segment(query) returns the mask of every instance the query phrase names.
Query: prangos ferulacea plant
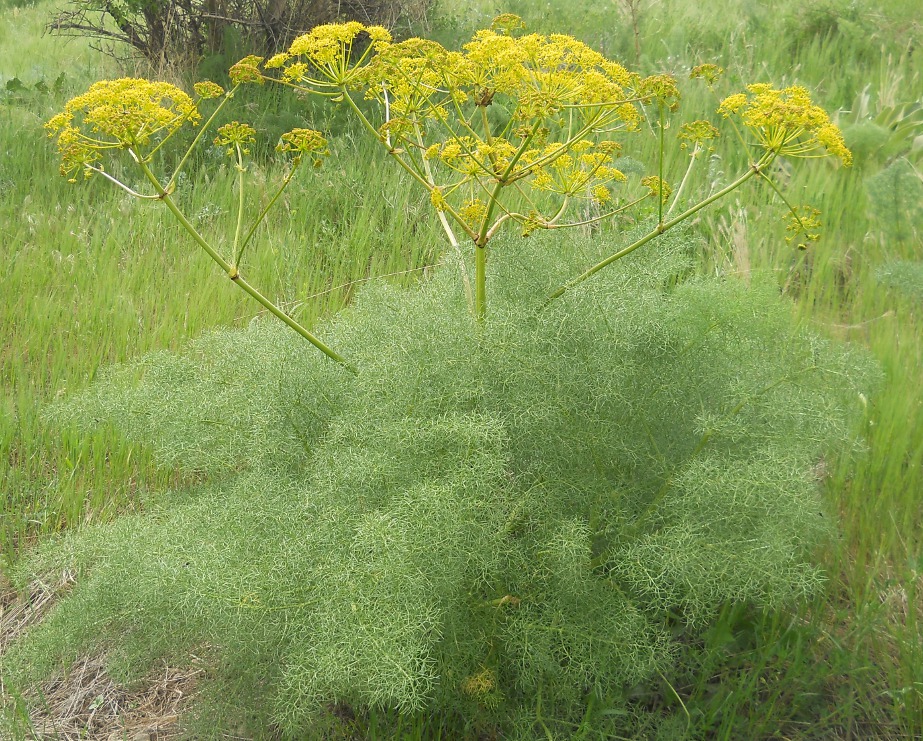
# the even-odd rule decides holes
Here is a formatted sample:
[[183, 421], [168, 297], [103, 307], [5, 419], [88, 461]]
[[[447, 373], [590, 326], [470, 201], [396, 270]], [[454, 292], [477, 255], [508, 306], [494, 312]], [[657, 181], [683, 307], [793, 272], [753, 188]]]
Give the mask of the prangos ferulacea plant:
[[[277, 309], [274, 313], [354, 373], [346, 373], [272, 321], [205, 335], [180, 354], [157, 353], [120, 368], [48, 412], [55, 421], [88, 426], [108, 421], [155, 450], [166, 464], [205, 475], [203, 484], [144, 513], [71, 534], [36, 550], [18, 567], [21, 580], [65, 566], [80, 573], [74, 592], [4, 657], [5, 676], [22, 688], [49, 675], [78, 651], [107, 650], [113, 670], [135, 678], [159, 658], [181, 661], [191, 650], [209, 656], [210, 686], [198, 738], [244, 722], [255, 737], [320, 738], [345, 705], [358, 717], [379, 710], [438, 718], [451, 738], [491, 734], [520, 739], [639, 734], [631, 688], [669, 674], [676, 660], [728, 600], [771, 608], [810, 594], [824, 578], [810, 556], [831, 530], [816, 480], [816, 463], [826, 450], [853, 445], [850, 415], [871, 374], [864, 359], [795, 325], [776, 285], [695, 278], [692, 230], [674, 227], [752, 178], [766, 179], [775, 158], [832, 154], [849, 162], [839, 134], [803, 89], [757, 85], [722, 101], [717, 115], [755, 156], [730, 184], [691, 206], [664, 181], [663, 152], [671, 137], [695, 159], [717, 133], [715, 122], [697, 121], [667, 128], [678, 104], [678, 87], [669, 76], [639, 77], [566, 36], [516, 35], [518, 20], [506, 15], [457, 53], [418, 39], [394, 44], [385, 30], [352, 24], [319, 27], [268, 61], [248, 56], [232, 68], [233, 85], [281, 83], [346, 106], [429, 197], [459, 257], [410, 291], [373, 283], [314, 336]], [[173, 197], [190, 152], [204, 140], [209, 95], [230, 106], [235, 92], [200, 83], [196, 100], [160, 83], [129, 80], [99, 83], [48, 125], [62, 150], [64, 174], [103, 176], [140, 198], [164, 202], [231, 279], [262, 302], [265, 298], [241, 278], [241, 264], [261, 220], [303, 162], [320, 162], [327, 149], [320, 133], [301, 128], [282, 136], [278, 148], [293, 158], [274, 194], [250, 222], [241, 204], [221, 250], [196, 233]], [[241, 194], [254, 129], [238, 120], [219, 128], [212, 139], [237, 167]], [[657, 170], [631, 177], [618, 168], [620, 152], [645, 132], [658, 138]], [[182, 126], [202, 127], [170, 177], [157, 178], [151, 160]], [[647, 210], [626, 235], [561, 231], [643, 207]], [[105, 169], [106, 156], [127, 152], [153, 191], [135, 190]], [[796, 235], [814, 230], [814, 214], [792, 209]], [[693, 74], [714, 86], [719, 70], [706, 64]], [[515, 224], [530, 241], [499, 236]]]

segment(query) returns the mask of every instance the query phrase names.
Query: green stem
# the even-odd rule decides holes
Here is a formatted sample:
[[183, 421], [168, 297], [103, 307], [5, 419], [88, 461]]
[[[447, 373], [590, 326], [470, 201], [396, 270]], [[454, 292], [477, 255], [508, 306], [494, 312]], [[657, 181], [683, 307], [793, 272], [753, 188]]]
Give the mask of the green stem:
[[199, 142], [215, 119], [223, 108], [233, 96], [239, 84], [237, 84], [230, 91], [226, 92], [223, 100], [216, 108], [207, 120], [202, 126], [199, 132], [185, 153], [176, 169], [175, 169], [167, 186], [167, 190], [171, 192], [175, 187], [177, 177], [182, 170], [191, 154], [196, 148]]
[[225, 271], [231, 280], [272, 314], [282, 321], [329, 357], [354, 374], [358, 371], [340, 355], [274, 304], [241, 276], [237, 268], [226, 261], [197, 231], [178, 207], [174, 201], [145, 163], [132, 153], [150, 183], [156, 188], [165, 204], [198, 245]]
[[[664, 149], [664, 122], [663, 105], [658, 103], [659, 123], [659, 145], [658, 168], [658, 176], [661, 190], [663, 189]], [[658, 200], [658, 225], [663, 225], [663, 210], [664, 200], [662, 196]]]
[[475, 249], [475, 317], [477, 321], [482, 321], [486, 316], [486, 244], [476, 244]]
[[486, 106], [478, 106], [481, 114], [482, 124], [485, 134], [485, 141], [490, 148], [488, 157], [491, 163], [493, 171], [493, 174], [496, 174], [496, 154], [492, 151], [493, 145], [493, 139], [487, 114]]
[[293, 163], [290, 171], [284, 178], [281, 186], [263, 209], [246, 234], [240, 246], [239, 252], [235, 261], [239, 266], [243, 252], [253, 236], [256, 230], [262, 222], [267, 214], [292, 180], [300, 162], [297, 158]]
[[682, 213], [673, 219], [664, 223], [659, 223], [654, 230], [632, 244], [606, 258], [583, 273], [562, 286], [548, 297], [544, 304], [546, 306], [572, 288], [617, 260], [629, 254], [662, 234], [674, 226], [688, 218], [703, 208], [731, 192], [756, 175], [771, 162], [772, 157], [765, 157], [758, 162], [754, 164], [740, 177], [731, 184]]
[[232, 252], [235, 256], [235, 266], [239, 265], [242, 252], [238, 254], [238, 248], [242, 230], [244, 207], [244, 177], [245, 169], [243, 164], [241, 148], [239, 144], [235, 144], [237, 159], [238, 183], [238, 211], [234, 238]]
[[86, 169], [96, 173], [114, 184], [133, 197], [142, 200], [160, 200], [160, 194], [150, 195], [140, 193], [134, 190], [106, 172], [102, 169], [87, 163], [85, 165]]
[[763, 172], [759, 172], [760, 176], [770, 187], [783, 202], [797, 222], [801, 229], [806, 232], [807, 230], [801, 218], [793, 206], [781, 191], [770, 178]]
[[528, 137], [524, 139], [505, 170], [498, 178], [495, 186], [489, 197], [488, 206], [478, 233], [475, 239], [475, 317], [477, 321], [482, 321], [486, 316], [486, 246], [490, 236], [490, 223], [498, 203], [500, 192], [504, 186], [510, 184], [507, 179], [514, 170], [518, 162], [525, 152], [538, 130], [541, 122], [535, 124]]
[[600, 222], [623, 212], [636, 205], [649, 196], [644, 196], [626, 204], [621, 207], [595, 217], [576, 222], [571, 222], [559, 224], [550, 221], [547, 225], [540, 225], [540, 227], [551, 230], [556, 229], [563, 229], [584, 226]]
[[690, 157], [690, 161], [686, 171], [682, 180], [674, 195], [672, 204], [668, 210], [666, 215], [669, 216], [679, 202], [698, 155], [701, 150], [700, 145], [696, 143]]

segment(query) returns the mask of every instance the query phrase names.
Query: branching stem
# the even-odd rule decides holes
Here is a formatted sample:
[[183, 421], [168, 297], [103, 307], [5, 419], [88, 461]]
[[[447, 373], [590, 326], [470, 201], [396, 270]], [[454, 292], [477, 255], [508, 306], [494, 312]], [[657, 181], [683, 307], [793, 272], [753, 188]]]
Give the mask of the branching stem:
[[237, 267], [227, 262], [198, 232], [182, 212], [144, 161], [143, 162], [133, 151], [131, 155], [135, 158], [146, 177], [160, 194], [160, 198], [198, 245], [224, 270], [231, 280], [267, 310], [290, 327], [329, 357], [354, 374], [356, 370], [348, 361], [278, 307], [241, 276]]
[[627, 255], [656, 238], [702, 209], [731, 192], [762, 171], [772, 160], [775, 155], [767, 154], [759, 162], [752, 164], [748, 170], [736, 180], [721, 190], [688, 209], [676, 217], [664, 223], [658, 223], [657, 227], [649, 233], [635, 242], [601, 261], [583, 273], [562, 286], [548, 297], [544, 304], [545, 307], [574, 287], [617, 260]]

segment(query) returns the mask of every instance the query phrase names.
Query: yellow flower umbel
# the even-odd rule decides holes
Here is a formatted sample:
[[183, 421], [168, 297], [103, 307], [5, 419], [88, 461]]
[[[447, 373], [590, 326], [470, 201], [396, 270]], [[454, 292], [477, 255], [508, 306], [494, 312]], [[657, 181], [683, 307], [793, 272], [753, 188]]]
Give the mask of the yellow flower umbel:
[[219, 85], [210, 81], [202, 81], [194, 84], [194, 92], [202, 99], [210, 99], [217, 98], [225, 93], [224, 89]]
[[711, 63], [706, 63], [695, 66], [690, 70], [690, 79], [703, 79], [709, 87], [713, 86], [720, 78], [724, 72], [723, 68]]
[[330, 155], [326, 139], [317, 131], [308, 129], [296, 128], [281, 135], [280, 140], [276, 147], [276, 152], [292, 154], [293, 162], [297, 167], [305, 154], [312, 154], [314, 167], [320, 166], [322, 156]]
[[794, 207], [786, 216], [786, 243], [794, 244], [801, 250], [806, 250], [809, 244], [819, 239], [822, 226], [820, 219], [820, 212], [815, 208], [808, 206]]
[[243, 154], [249, 154], [249, 146], [256, 141], [256, 131], [248, 124], [233, 121], [220, 127], [217, 131], [217, 135], [214, 140], [215, 145], [221, 147], [225, 147], [227, 156], [234, 156], [238, 150]]
[[808, 90], [799, 86], [792, 86], [779, 90], [767, 84], [754, 84], [747, 87], [747, 92], [731, 95], [723, 100], [717, 111], [727, 118], [736, 117], [753, 133], [760, 147], [776, 155], [795, 157], [821, 157], [829, 154], [839, 158], [844, 165], [849, 166], [853, 158], [845, 144], [839, 128], [831, 122], [825, 110], [812, 103]]
[[168, 137], [186, 123], [196, 124], [201, 118], [192, 99], [183, 91], [171, 84], [134, 78], [115, 79], [96, 82], [83, 94], [76, 97], [67, 103], [63, 112], [55, 116], [44, 125], [51, 138], [57, 137], [57, 147], [62, 159], [61, 173], [73, 180], [76, 172], [82, 170], [87, 177], [98, 168], [95, 164], [106, 150], [131, 149], [139, 156], [150, 147]]
[[[391, 43], [391, 34], [382, 26], [367, 26], [355, 21], [346, 23], [328, 24], [317, 26], [307, 33], [296, 38], [286, 52], [273, 56], [265, 65], [266, 69], [282, 69], [282, 80], [298, 87], [303, 87], [313, 92], [322, 94], [359, 80], [362, 67], [372, 52], [383, 50]], [[362, 53], [353, 58], [353, 49], [362, 41], [368, 41]]]
[[[281, 136], [278, 150], [293, 155], [287, 172], [266, 206], [252, 219], [246, 206], [244, 157], [257, 138], [253, 127], [236, 121], [223, 125], [217, 131], [213, 142], [235, 160], [238, 181], [236, 225], [233, 239], [226, 253], [199, 232], [173, 197], [183, 168], [221, 111], [233, 98], [237, 86], [244, 82], [262, 82], [261, 57], [249, 56], [235, 64], [229, 75], [236, 86], [227, 92], [216, 83], [205, 81], [194, 84], [196, 100], [169, 83], [130, 78], [94, 83], [88, 91], [70, 101], [63, 112], [53, 117], [46, 125], [50, 137], [57, 137], [57, 147], [62, 159], [61, 173], [75, 181], [74, 172], [81, 170], [88, 176], [94, 172], [135, 198], [164, 204], [190, 236], [238, 287], [333, 360], [354, 373], [355, 369], [340, 355], [267, 298], [241, 274], [240, 264], [246, 249], [269, 211], [291, 181], [304, 155], [315, 154], [315, 165], [326, 151], [326, 142], [318, 132], [298, 128]], [[155, 155], [185, 123], [197, 125], [201, 118], [196, 103], [214, 98], [222, 98], [179, 159], [168, 180], [159, 175], [151, 165]], [[100, 161], [106, 152], [127, 154], [147, 181], [149, 192], [133, 187], [106, 171]]]
[[657, 176], [648, 176], [641, 179], [641, 185], [647, 188], [650, 196], [659, 198], [662, 203], [666, 203], [671, 195], [672, 189], [670, 185]]
[[705, 148], [707, 142], [719, 137], [719, 132], [710, 122], [702, 120], [698, 120], [683, 125], [680, 129], [677, 137], [681, 142], [681, 148], [685, 149], [691, 144], [695, 147]]

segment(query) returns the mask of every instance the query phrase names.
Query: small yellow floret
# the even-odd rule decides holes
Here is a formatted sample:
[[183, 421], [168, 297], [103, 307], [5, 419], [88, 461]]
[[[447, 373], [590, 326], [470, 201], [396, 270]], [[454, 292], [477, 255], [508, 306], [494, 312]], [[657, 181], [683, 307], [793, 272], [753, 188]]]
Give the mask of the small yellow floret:
[[439, 187], [433, 187], [430, 193], [430, 202], [437, 211], [445, 211], [448, 205], [446, 201], [441, 188]]
[[673, 189], [663, 180], [656, 176], [648, 176], [641, 179], [641, 185], [647, 187], [651, 196], [659, 196], [663, 203], [667, 202]]
[[248, 146], [255, 142], [256, 130], [248, 124], [234, 121], [220, 127], [217, 131], [217, 135], [214, 140], [214, 145], [226, 147], [226, 155], [233, 156], [239, 148], [243, 154], [249, 154]]
[[219, 85], [211, 81], [202, 81], [194, 84], [194, 91], [201, 99], [211, 99], [219, 97], [225, 93], [224, 89]]
[[699, 78], [704, 79], [710, 85], [714, 84], [721, 76], [724, 72], [724, 69], [714, 64], [707, 63], [693, 67], [690, 73], [690, 78], [694, 79]]
[[610, 191], [604, 185], [598, 185], [592, 188], [592, 192], [593, 200], [600, 205], [610, 202], [612, 198]]
[[265, 80], [259, 70], [259, 66], [263, 61], [263, 57], [255, 55], [248, 55], [232, 66], [229, 71], [229, 76], [232, 82], [236, 84], [248, 83], [263, 84]]
[[268, 60], [266, 62], [264, 66], [267, 69], [274, 69], [283, 66], [292, 56], [286, 52], [282, 52], [273, 56]]

